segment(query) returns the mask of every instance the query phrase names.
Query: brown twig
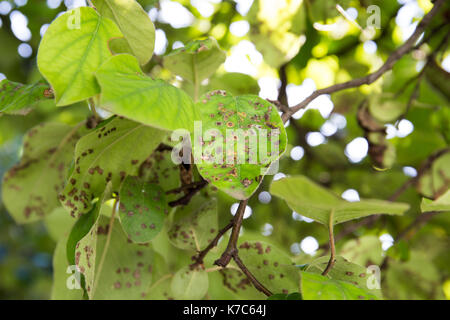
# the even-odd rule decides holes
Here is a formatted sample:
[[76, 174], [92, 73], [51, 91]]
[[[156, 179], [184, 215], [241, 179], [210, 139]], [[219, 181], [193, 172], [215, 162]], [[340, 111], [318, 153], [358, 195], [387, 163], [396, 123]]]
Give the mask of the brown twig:
[[224, 268], [228, 265], [232, 258], [234, 253], [238, 251], [237, 247], [237, 243], [239, 236], [240, 231], [242, 224], [246, 206], [247, 206], [248, 200], [241, 200], [233, 221], [233, 227], [228, 244], [226, 249], [222, 255], [219, 259], [215, 261], [215, 264]]
[[437, 13], [444, 2], [444, 0], [437, 0], [430, 11], [421, 21], [416, 28], [414, 32], [407, 41], [390, 55], [385, 63], [376, 71], [364, 77], [359, 78], [318, 90], [314, 91], [311, 95], [295, 106], [290, 108], [288, 112], [283, 113], [282, 118], [284, 122], [287, 122], [291, 116], [301, 109], [307, 107], [308, 104], [321, 95], [328, 94], [347, 89], [359, 87], [365, 84], [367, 85], [371, 84], [380, 78], [385, 73], [390, 70], [398, 60], [413, 49], [417, 41], [433, 18]]
[[270, 297], [273, 293], [269, 290], [257, 280], [253, 274], [249, 271], [236, 252], [236, 253], [233, 254], [233, 259], [238, 266], [251, 282], [257, 290], [263, 293], [267, 296]]
[[216, 260], [214, 264], [223, 268], [227, 267], [231, 260], [233, 259], [240, 269], [247, 277], [251, 282], [255, 288], [263, 293], [267, 296], [271, 296], [273, 294], [267, 288], [262, 285], [248, 269], [239, 257], [238, 253], [237, 244], [245, 210], [248, 200], [241, 200], [234, 218], [225, 228], [220, 231], [218, 236], [212, 241], [206, 249], [201, 252], [198, 256], [194, 258], [196, 261], [195, 266], [202, 262], [207, 253], [216, 245], [221, 235], [222, 235], [232, 227], [232, 232], [227, 247], [224, 252], [218, 260]]
[[205, 186], [209, 183], [205, 180], [201, 180], [201, 181], [194, 182], [190, 184], [185, 185], [178, 188], [167, 191], [166, 194], [177, 194], [188, 190], [192, 190], [203, 186]]
[[204, 250], [200, 251], [197, 255], [192, 258], [195, 262], [191, 266], [191, 268], [194, 268], [204, 263], [204, 259], [209, 252], [215, 247], [217, 246], [218, 242], [223, 235], [234, 226], [234, 219], [232, 219], [229, 224], [228, 224], [223, 228], [220, 230], [216, 236], [209, 244]]
[[[196, 186], [192, 188], [189, 188], [185, 189], [189, 192], [182, 197], [169, 203], [170, 208], [171, 207], [175, 207], [183, 205], [187, 205], [193, 197], [195, 195], [209, 184], [205, 181], [204, 183], [200, 183]], [[180, 188], [185, 188], [191, 185], [187, 185]]]

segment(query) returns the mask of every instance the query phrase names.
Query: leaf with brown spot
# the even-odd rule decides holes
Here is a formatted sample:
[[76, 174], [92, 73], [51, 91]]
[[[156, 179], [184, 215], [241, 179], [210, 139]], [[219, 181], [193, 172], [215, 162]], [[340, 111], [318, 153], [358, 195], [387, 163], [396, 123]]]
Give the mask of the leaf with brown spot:
[[355, 285], [342, 281], [330, 279], [319, 274], [301, 271], [301, 293], [304, 300], [377, 300], [378, 298], [374, 295], [362, 289]]
[[30, 85], [25, 85], [4, 79], [5, 80], [0, 81], [0, 114], [15, 114], [26, 115], [35, 105], [41, 101], [53, 98], [53, 93], [51, 88], [44, 80]]
[[[198, 203], [194, 203], [183, 208], [176, 214], [179, 216], [183, 216], [183, 218], [174, 221], [168, 233], [170, 241], [174, 246], [181, 249], [197, 251], [203, 250], [212, 240], [216, 236], [218, 229], [217, 200], [213, 199], [198, 207]], [[188, 212], [188, 215], [184, 214]]]
[[193, 155], [200, 174], [213, 185], [235, 198], [241, 200], [248, 199], [256, 190], [260, 184], [264, 175], [268, 172], [271, 164], [279, 159], [286, 149], [287, 139], [285, 128], [276, 107], [267, 101], [255, 95], [247, 95], [235, 97], [221, 90], [208, 93], [201, 98], [196, 107], [201, 111], [202, 125], [202, 133], [195, 132], [193, 144]]
[[255, 241], [250, 241], [239, 244], [238, 248], [239, 250], [239, 255], [241, 259], [253, 275], [268, 289], [273, 293], [298, 292], [299, 288], [299, 274], [298, 269], [294, 266], [290, 257], [285, 253], [271, 244], [265, 242]]
[[75, 154], [74, 169], [68, 181], [75, 182], [67, 184], [62, 194], [62, 204], [71, 212], [72, 216], [78, 216], [90, 211], [92, 207], [92, 200], [100, 196], [103, 192], [107, 183], [111, 181], [113, 191], [118, 191], [121, 183], [125, 180], [127, 175], [137, 175], [139, 168], [139, 164], [132, 164], [132, 160], [137, 160], [140, 164], [148, 157], [159, 144], [161, 139], [166, 135], [162, 131], [131, 121], [116, 117], [98, 127], [92, 132], [81, 139], [77, 144]]
[[[347, 260], [341, 256], [337, 256], [336, 261], [332, 269], [328, 273], [326, 277], [336, 280], [343, 281], [347, 282], [359, 287], [377, 297], [382, 299], [382, 294], [380, 289], [368, 289], [367, 284], [373, 282], [368, 278], [373, 275], [368, 273], [365, 267], [359, 265], [351, 262]], [[329, 257], [325, 256], [319, 258], [315, 260], [310, 264], [308, 266], [305, 271], [313, 273], [321, 274], [326, 268], [329, 261]]]
[[103, 266], [99, 271], [99, 263], [104, 250], [109, 229], [110, 218], [101, 215], [96, 223], [91, 230], [79, 243], [76, 252], [76, 256], [80, 256], [77, 266], [82, 270], [86, 280], [86, 288], [90, 299], [99, 300], [108, 299], [143, 299], [142, 293], [151, 285], [152, 281], [153, 249], [148, 246], [144, 245], [135, 244], [129, 241], [127, 236], [121, 228], [119, 221], [115, 221], [112, 231], [110, 244], [107, 250]]
[[122, 185], [119, 193], [120, 197], [119, 212], [120, 219], [123, 229], [131, 240], [137, 243], [145, 243], [151, 241], [161, 230], [169, 210], [163, 189], [158, 185], [145, 182], [137, 177], [127, 177]]
[[30, 130], [25, 137], [22, 158], [19, 164], [10, 169], [4, 176], [2, 190], [3, 202], [10, 213], [17, 223], [31, 223], [42, 219], [53, 212], [53, 210], [59, 207], [58, 193], [64, 188], [67, 172], [71, 164], [76, 143], [86, 129], [82, 123], [75, 127], [59, 123], [44, 123]]

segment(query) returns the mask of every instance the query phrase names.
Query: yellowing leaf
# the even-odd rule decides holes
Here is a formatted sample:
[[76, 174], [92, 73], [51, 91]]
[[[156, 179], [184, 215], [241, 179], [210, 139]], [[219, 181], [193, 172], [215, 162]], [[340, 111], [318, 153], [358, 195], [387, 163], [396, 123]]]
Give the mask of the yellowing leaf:
[[97, 70], [112, 54], [108, 48], [108, 41], [113, 38], [123, 37], [117, 26], [109, 19], [101, 17], [93, 8], [83, 7], [66, 12], [55, 20], [46, 31], [39, 48], [37, 59], [39, 70], [52, 86], [55, 92], [55, 98], [57, 106], [64, 106], [88, 99], [99, 93], [100, 89], [94, 74]]

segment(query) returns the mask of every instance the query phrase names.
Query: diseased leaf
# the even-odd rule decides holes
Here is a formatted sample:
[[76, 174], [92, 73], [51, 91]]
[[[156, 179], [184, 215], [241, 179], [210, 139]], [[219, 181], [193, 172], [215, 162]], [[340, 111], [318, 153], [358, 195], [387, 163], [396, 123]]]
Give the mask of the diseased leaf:
[[72, 160], [75, 144], [85, 129], [84, 122], [75, 127], [57, 123], [47, 123], [31, 129], [27, 134], [24, 140], [23, 156], [20, 162], [6, 173], [3, 180], [2, 195], [4, 204], [17, 223], [29, 223], [37, 221], [52, 213], [54, 209], [59, 208], [58, 194], [64, 187], [67, 172]]
[[120, 198], [120, 205], [119, 207], [120, 219], [123, 229], [131, 240], [137, 243], [145, 243], [151, 241], [162, 229], [166, 216], [169, 212], [164, 192], [160, 186], [153, 184], [144, 182], [138, 178], [130, 176], [126, 178], [119, 192]]
[[[369, 278], [372, 274], [367, 273], [366, 268], [357, 264], [350, 262], [341, 256], [337, 256], [335, 263], [333, 267], [328, 273], [326, 277], [331, 279], [348, 282], [353, 284], [358, 287], [363, 289], [380, 298], [382, 297], [380, 289], [370, 289], [367, 285], [372, 283]], [[327, 266], [329, 261], [329, 257], [325, 256], [319, 258], [315, 260], [310, 264], [308, 266], [305, 271], [313, 273], [321, 274], [325, 270]]]
[[67, 12], [56, 19], [48, 28], [40, 44], [37, 59], [39, 70], [51, 85], [55, 92], [55, 98], [57, 106], [63, 106], [82, 101], [100, 93], [100, 88], [95, 79], [95, 72], [112, 54], [108, 48], [108, 41], [113, 38], [118, 38], [123, 36], [118, 27], [109, 19], [101, 17], [94, 9], [87, 7], [81, 7]]
[[[100, 199], [96, 203], [92, 210], [86, 214], [82, 215], [76, 222], [72, 228], [72, 229], [67, 240], [67, 246], [66, 250], [67, 254], [67, 259], [72, 265], [76, 265], [76, 256], [75, 252], [78, 246], [78, 242], [86, 236], [97, 222], [102, 209], [107, 206], [103, 206], [104, 202], [108, 200], [111, 196], [111, 183], [109, 182], [106, 186], [104, 191]], [[109, 208], [109, 212], [113, 209]]]
[[[386, 271], [385, 276], [383, 290], [387, 299], [402, 300], [431, 300], [436, 299], [438, 300], [445, 299], [441, 283], [442, 280], [439, 268], [433, 263], [428, 252], [420, 250], [411, 250], [409, 260], [405, 262], [397, 261], [390, 258], [389, 267]], [[448, 251], [448, 247], [443, 251]]]
[[422, 212], [445, 212], [450, 211], [450, 188], [448, 191], [434, 201], [424, 198], [422, 199], [421, 208]]
[[141, 66], [144, 65], [151, 59], [153, 53], [155, 42], [155, 28], [148, 14], [136, 0], [93, 0], [93, 3], [98, 11], [103, 16], [115, 21], [123, 34], [126, 45], [130, 48], [132, 53], [136, 56]]
[[236, 297], [236, 299], [253, 300], [259, 300], [265, 298], [264, 294], [255, 289], [253, 285], [245, 274], [239, 270], [232, 268], [226, 268], [219, 270], [219, 272], [222, 278], [222, 285]]
[[[156, 150], [141, 166], [139, 170], [139, 177], [143, 180], [153, 184], [157, 184], [166, 192], [180, 187], [180, 169], [179, 165], [174, 164], [171, 158], [171, 150], [162, 151]], [[169, 202], [175, 200], [178, 195], [174, 194], [166, 195], [166, 201]]]
[[340, 250], [340, 255], [346, 259], [352, 262], [363, 266], [374, 265], [374, 264], [378, 265], [382, 263], [383, 257], [381, 242], [377, 236], [367, 235], [368, 236], [363, 236], [357, 239], [353, 239], [346, 242]]
[[193, 144], [194, 154], [194, 160], [197, 165], [199, 172], [208, 182], [235, 198], [241, 200], [248, 199], [257, 189], [264, 175], [268, 172], [270, 165], [279, 159], [286, 149], [287, 138], [283, 123], [275, 107], [265, 100], [257, 96], [249, 95], [234, 97], [223, 91], [214, 91], [203, 96], [197, 104], [197, 108], [201, 111], [202, 125], [200, 129], [196, 128]]
[[328, 225], [331, 212], [334, 211], [333, 220], [333, 224], [336, 224], [355, 219], [375, 214], [382, 214], [401, 215], [409, 209], [409, 204], [397, 203], [379, 200], [363, 200], [356, 202], [349, 202], [340, 198], [332, 193], [303, 176], [294, 176], [275, 181], [272, 184], [270, 190], [272, 194], [285, 200], [291, 209], [305, 216], [325, 225]]
[[210, 38], [203, 40], [195, 40], [187, 43], [185, 47], [176, 49], [166, 56], [164, 58], [163, 63], [165, 67], [175, 74], [178, 75], [194, 84], [200, 84], [203, 80], [208, 78], [213, 75], [223, 62], [225, 62], [226, 57], [226, 53], [221, 50], [216, 40], [210, 37]]
[[162, 131], [131, 121], [116, 117], [95, 129], [94, 131], [80, 139], [76, 147], [74, 169], [60, 197], [61, 202], [64, 206], [74, 217], [90, 211], [92, 207], [91, 201], [100, 196], [103, 192], [107, 183], [111, 180], [113, 191], [119, 191], [120, 183], [124, 181], [127, 175], [137, 175], [140, 164], [156, 149], [164, 135]]
[[75, 268], [71, 268], [67, 260], [66, 251], [66, 246], [67, 236], [61, 238], [57, 244], [53, 256], [53, 282], [51, 294], [51, 300], [83, 300], [83, 290], [81, 287], [81, 280], [78, 276]]
[[321, 275], [302, 271], [301, 274], [301, 293], [304, 300], [377, 300], [376, 296], [354, 285], [347, 282], [330, 279]]
[[169, 238], [173, 245], [181, 249], [184, 249], [196, 251], [200, 251], [206, 248], [216, 235], [218, 230], [217, 201], [215, 198], [210, 201], [203, 204], [200, 208], [193, 206], [189, 206], [185, 207], [192, 213], [180, 220], [174, 222], [169, 231]]
[[205, 270], [191, 270], [189, 266], [187, 266], [179, 270], [173, 277], [171, 283], [171, 291], [175, 299], [182, 300], [198, 300], [203, 298], [206, 294], [209, 286], [208, 275]]
[[295, 292], [299, 290], [299, 273], [289, 256], [274, 246], [263, 242], [254, 241], [250, 242], [245, 242], [239, 245], [240, 258], [253, 275], [268, 289], [273, 293], [282, 293], [286, 294], [290, 292]]
[[174, 300], [173, 293], [172, 295], [171, 287], [172, 275], [166, 275], [168, 276], [164, 276], [157, 280], [153, 282], [146, 296], [146, 299], [151, 300]]
[[111, 58], [97, 71], [96, 75], [99, 83], [102, 89], [101, 107], [114, 113], [147, 125], [166, 130], [186, 129], [192, 132], [194, 123], [198, 117], [192, 99], [185, 93], [181, 90], [161, 80], [154, 80], [143, 73], [140, 68], [136, 58], [128, 54], [120, 54]]
[[4, 113], [7, 114], [20, 114], [25, 115], [31, 110], [34, 105], [43, 100], [53, 98], [53, 92], [49, 85], [42, 81], [30, 85], [26, 85], [14, 82], [5, 79], [0, 82], [0, 114]]
[[[129, 242], [127, 236], [122, 230], [119, 221], [115, 221], [113, 226], [109, 225], [110, 219], [101, 215], [98, 220], [87, 235], [79, 242], [76, 252], [76, 261], [77, 265], [86, 278], [86, 288], [90, 299], [99, 300], [108, 299], [130, 299], [132, 300], [141, 299], [145, 296], [147, 288], [151, 285], [152, 280], [153, 260], [153, 251], [150, 247]], [[109, 247], [105, 247], [107, 242], [107, 235], [112, 227]], [[100, 263], [104, 250], [106, 250], [105, 259], [101, 267]]]

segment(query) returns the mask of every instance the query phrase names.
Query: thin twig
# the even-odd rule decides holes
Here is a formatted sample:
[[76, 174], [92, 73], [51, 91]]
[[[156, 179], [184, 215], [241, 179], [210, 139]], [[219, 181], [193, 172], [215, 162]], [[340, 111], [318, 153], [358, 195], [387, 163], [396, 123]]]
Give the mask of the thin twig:
[[322, 276], [326, 276], [333, 267], [335, 263], [336, 259], [335, 260], [336, 255], [335, 244], [333, 228], [334, 230], [334, 209], [332, 209], [330, 213], [328, 230], [329, 228], [329, 239], [331, 255], [327, 266], [325, 270], [323, 271]]
[[230, 221], [230, 223], [220, 230], [216, 236], [209, 244], [204, 250], [200, 251], [197, 255], [192, 258], [195, 262], [195, 263], [191, 265], [191, 269], [193, 269], [200, 265], [204, 264], [204, 259], [209, 252], [215, 247], [217, 246], [218, 242], [223, 235], [234, 226], [234, 219]]
[[407, 41], [390, 55], [385, 63], [376, 71], [364, 77], [355, 79], [318, 90], [317, 90], [301, 102], [282, 115], [283, 122], [287, 122], [291, 116], [301, 109], [307, 107], [308, 104], [321, 95], [328, 94], [347, 89], [359, 87], [365, 84], [367, 85], [371, 84], [380, 78], [385, 73], [390, 70], [398, 60], [413, 49], [417, 41], [433, 18], [437, 13], [444, 2], [444, 0], [437, 0], [428, 14], [421, 20], [414, 32]]
[[247, 268], [238, 255], [236, 251], [233, 255], [233, 259], [238, 266], [241, 270], [247, 277], [252, 283], [257, 290], [265, 294], [266, 296], [270, 297], [273, 293], [269, 290], [255, 278], [255, 277]]
[[177, 194], [191, 189], [195, 189], [202, 186], [206, 185], [209, 183], [205, 180], [200, 181], [194, 182], [193, 183], [182, 186], [178, 188], [167, 191], [166, 194]]
[[215, 261], [215, 265], [221, 266], [222, 267], [226, 267], [232, 259], [234, 253], [238, 251], [237, 247], [237, 243], [239, 236], [240, 231], [242, 224], [246, 206], [247, 206], [248, 200], [241, 200], [237, 211], [235, 215], [235, 219], [233, 221], [233, 227], [228, 244], [226, 249], [222, 255], [219, 259]]
[[182, 197], [174, 201], [168, 203], [170, 207], [175, 207], [189, 204], [190, 201], [194, 195], [195, 195], [209, 184], [205, 181], [205, 183], [200, 184], [197, 186], [193, 188], [187, 189], [189, 192]]

